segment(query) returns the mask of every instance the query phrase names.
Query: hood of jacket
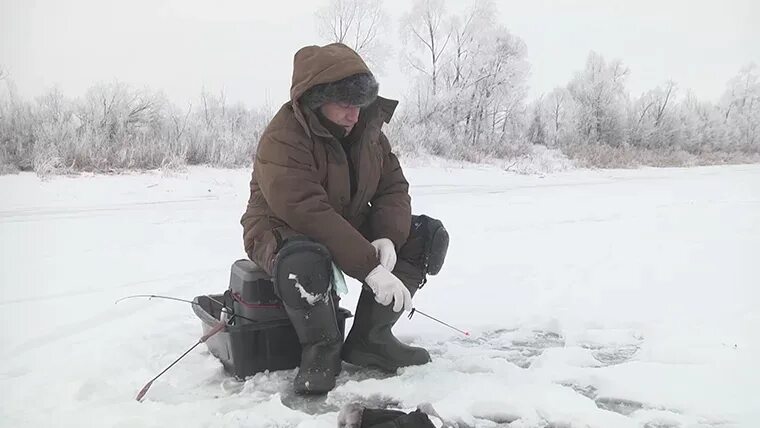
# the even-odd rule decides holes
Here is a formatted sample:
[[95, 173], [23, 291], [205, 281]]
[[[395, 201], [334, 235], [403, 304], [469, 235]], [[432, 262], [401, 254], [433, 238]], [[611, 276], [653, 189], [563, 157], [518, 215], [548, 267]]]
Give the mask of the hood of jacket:
[[314, 122], [306, 119], [299, 101], [300, 97], [308, 90], [317, 85], [335, 82], [356, 74], [371, 74], [369, 68], [359, 55], [352, 48], [340, 43], [333, 43], [323, 46], [309, 46], [302, 48], [295, 54], [294, 59], [292, 81], [290, 92], [291, 103], [297, 120], [301, 124], [309, 136], [314, 129]]

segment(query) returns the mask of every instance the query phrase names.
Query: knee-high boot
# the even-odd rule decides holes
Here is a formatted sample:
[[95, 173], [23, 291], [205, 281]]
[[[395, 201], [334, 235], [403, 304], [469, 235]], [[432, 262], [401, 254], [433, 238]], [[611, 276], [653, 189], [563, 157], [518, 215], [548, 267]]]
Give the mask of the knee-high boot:
[[[342, 353], [343, 360], [352, 364], [368, 367], [376, 367], [389, 372], [394, 372], [400, 367], [427, 364], [430, 360], [430, 354], [423, 348], [410, 346], [401, 342], [393, 335], [392, 328], [404, 312], [394, 312], [391, 305], [385, 306], [375, 301], [373, 293], [364, 286], [358, 303], [352, 328], [346, 339]], [[422, 274], [418, 268], [403, 260], [398, 260], [393, 273], [400, 278], [413, 296], [422, 282]]]

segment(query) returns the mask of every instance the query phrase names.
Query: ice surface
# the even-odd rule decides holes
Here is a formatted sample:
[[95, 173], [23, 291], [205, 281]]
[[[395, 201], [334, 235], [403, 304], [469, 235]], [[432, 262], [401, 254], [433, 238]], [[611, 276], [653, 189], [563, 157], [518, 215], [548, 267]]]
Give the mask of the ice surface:
[[[442, 219], [451, 236], [447, 265], [414, 297], [417, 308], [473, 334], [469, 339], [423, 317], [402, 318], [395, 331], [405, 340], [429, 348], [434, 361], [426, 366], [401, 369], [396, 377], [345, 365], [335, 390], [325, 397], [308, 399], [291, 394], [294, 370], [258, 374], [239, 384], [223, 373], [220, 362], [200, 347], [156, 382], [142, 404], [133, 400], [139, 388], [197, 340], [202, 330], [189, 305], [166, 301], [127, 300], [114, 306], [114, 301], [128, 294], [157, 293], [189, 298], [226, 289], [231, 262], [244, 256], [239, 219], [248, 196], [249, 171], [191, 168], [187, 173], [59, 177], [44, 182], [29, 173], [0, 177], [0, 425], [18, 427], [167, 427], [335, 426], [338, 408], [351, 401], [408, 409], [430, 401], [443, 417], [462, 426], [563, 427], [755, 427], [760, 419], [760, 290], [760, 166], [588, 171], [567, 171], [544, 176], [516, 175], [492, 167], [462, 168], [441, 166], [408, 168], [414, 211]], [[341, 304], [353, 310], [361, 288], [353, 279]]]

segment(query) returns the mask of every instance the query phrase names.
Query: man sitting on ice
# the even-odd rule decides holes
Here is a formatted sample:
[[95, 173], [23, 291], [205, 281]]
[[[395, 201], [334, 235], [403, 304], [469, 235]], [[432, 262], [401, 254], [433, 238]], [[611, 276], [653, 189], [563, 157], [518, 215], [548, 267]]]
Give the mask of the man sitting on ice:
[[[294, 382], [296, 393], [316, 394], [330, 392], [341, 369], [341, 361], [393, 371], [402, 366], [420, 365], [431, 361], [426, 349], [404, 345], [390, 331], [404, 310], [412, 310], [412, 297], [425, 281], [427, 274], [435, 274], [441, 268], [448, 244], [448, 234], [439, 221], [426, 216], [412, 216], [408, 184], [398, 160], [381, 128], [392, 116], [398, 102], [378, 97], [378, 83], [360, 56], [346, 45], [336, 43], [321, 47], [306, 46], [295, 54], [290, 100], [275, 115], [261, 137], [255, 157], [247, 209], [241, 220], [244, 230], [244, 245], [249, 257], [272, 276], [276, 292], [281, 299], [302, 345], [301, 365]], [[342, 271], [364, 283], [351, 330], [344, 343], [336, 321], [337, 297], [331, 285], [333, 261]]]

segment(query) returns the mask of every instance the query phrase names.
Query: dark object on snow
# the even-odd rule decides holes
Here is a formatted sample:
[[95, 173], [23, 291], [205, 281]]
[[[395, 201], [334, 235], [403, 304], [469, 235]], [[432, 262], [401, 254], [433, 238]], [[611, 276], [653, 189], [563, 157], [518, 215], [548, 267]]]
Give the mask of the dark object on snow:
[[[447, 231], [440, 220], [424, 215], [413, 215], [412, 220], [410, 236], [402, 250], [401, 257], [406, 257], [416, 265], [421, 266], [424, 270], [425, 275], [437, 275], [442, 267], [446, 257], [449, 244], [449, 235]], [[426, 283], [427, 279], [425, 276], [420, 288]], [[422, 247], [421, 251], [418, 247]]]
[[362, 420], [361, 428], [435, 428], [435, 426], [426, 414], [416, 410], [407, 414], [401, 411], [388, 410], [382, 409], [364, 409]]
[[[338, 416], [338, 428], [433, 428], [435, 427], [422, 405], [418, 409], [409, 413], [398, 410], [365, 408], [357, 403], [352, 403], [343, 407]], [[429, 414], [440, 418], [435, 412], [429, 404], [424, 404], [434, 412]]]
[[275, 259], [273, 275], [275, 291], [282, 300], [287, 315], [295, 329], [302, 349], [298, 373], [294, 380], [294, 390], [296, 394], [324, 394], [335, 388], [335, 379], [341, 370], [341, 361], [340, 354], [344, 336], [336, 316], [338, 305], [331, 286], [332, 270], [332, 261], [328, 248], [301, 235], [285, 241]]
[[[288, 318], [284, 308], [280, 307], [278, 316], [268, 308], [258, 308], [266, 310], [266, 320], [251, 322], [234, 316], [221, 332], [209, 338], [206, 342], [210, 352], [221, 361], [227, 372], [239, 379], [267, 370], [281, 370], [292, 369], [299, 366], [301, 358], [301, 348], [296, 331]], [[223, 295], [198, 296], [194, 300], [193, 310], [202, 322], [204, 333], [208, 332], [218, 324], [222, 311], [221, 301], [229, 307], [234, 307], [232, 293], [228, 291]], [[255, 281], [244, 283], [244, 288], [253, 287], [257, 290], [244, 290], [241, 294], [253, 300], [246, 301], [249, 305], [246, 309], [247, 317], [253, 320], [260, 320], [256, 305], [266, 300], [255, 300], [250, 296], [268, 296], [274, 293], [272, 281]], [[336, 306], [336, 320], [342, 339], [345, 329], [345, 319], [351, 317], [351, 311]], [[244, 271], [241, 275], [233, 273], [231, 282], [235, 281], [235, 274], [242, 278], [251, 278], [251, 269], [258, 269], [257, 265], [237, 262], [233, 265]]]
[[240, 315], [246, 318], [236, 317], [235, 325], [249, 323], [253, 320], [260, 321], [281, 320], [286, 317], [282, 303], [275, 293], [270, 276], [253, 262], [249, 260], [241, 259], [233, 263], [231, 270], [229, 288], [233, 302], [231, 307], [236, 315]]

